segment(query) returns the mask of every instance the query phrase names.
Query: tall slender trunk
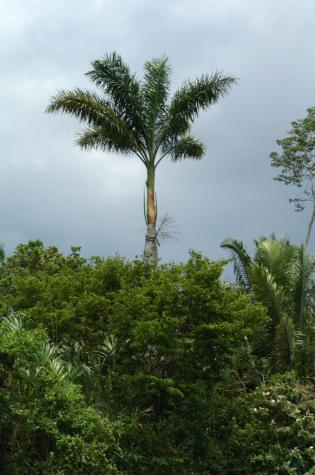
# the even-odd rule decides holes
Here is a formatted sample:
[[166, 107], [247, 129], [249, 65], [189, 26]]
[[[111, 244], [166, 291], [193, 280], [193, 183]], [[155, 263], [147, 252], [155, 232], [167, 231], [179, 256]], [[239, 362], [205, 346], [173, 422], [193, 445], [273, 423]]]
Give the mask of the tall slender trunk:
[[156, 225], [157, 215], [157, 211], [155, 195], [155, 166], [147, 167], [146, 195], [146, 202], [147, 206], [146, 215], [147, 228], [145, 238], [144, 257], [145, 261], [153, 265], [155, 265], [158, 259]]
[[307, 249], [309, 242], [315, 218], [315, 197], [313, 197], [313, 208], [312, 215], [310, 221], [308, 225], [307, 235], [306, 236], [305, 242], [305, 246]]

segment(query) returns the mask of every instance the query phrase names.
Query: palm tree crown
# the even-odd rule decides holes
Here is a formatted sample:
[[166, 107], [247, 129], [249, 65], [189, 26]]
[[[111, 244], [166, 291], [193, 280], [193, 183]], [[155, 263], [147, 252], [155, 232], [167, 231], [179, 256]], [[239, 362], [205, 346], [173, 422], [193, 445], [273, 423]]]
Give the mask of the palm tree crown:
[[77, 118], [88, 126], [78, 137], [77, 142], [83, 149], [96, 149], [126, 154], [135, 154], [147, 168], [147, 197], [146, 220], [148, 227], [146, 237], [146, 250], [151, 258], [157, 258], [156, 243], [156, 220], [157, 216], [155, 190], [155, 168], [167, 155], [174, 161], [187, 158], [200, 160], [205, 154], [205, 145], [191, 134], [191, 126], [201, 109], [205, 109], [227, 94], [235, 79], [218, 73], [203, 76], [193, 81], [187, 81], [170, 99], [170, 69], [167, 58], [153, 59], [144, 64], [144, 79], [140, 82], [117, 54], [113, 53], [93, 62], [92, 69], [86, 74], [100, 90], [102, 95], [78, 88], [71, 91], [60, 90], [52, 99], [47, 111], [52, 112], [62, 111]]

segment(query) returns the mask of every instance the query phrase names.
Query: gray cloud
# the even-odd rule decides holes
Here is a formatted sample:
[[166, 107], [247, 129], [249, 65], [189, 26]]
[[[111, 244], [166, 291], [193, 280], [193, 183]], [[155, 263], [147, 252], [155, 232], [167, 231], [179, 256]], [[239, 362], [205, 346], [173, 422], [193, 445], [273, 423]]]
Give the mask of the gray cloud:
[[298, 243], [305, 237], [307, 216], [296, 215], [287, 201], [290, 190], [271, 179], [274, 173], [269, 164], [268, 154], [275, 149], [275, 139], [285, 136], [291, 121], [304, 116], [306, 107], [314, 105], [314, 49], [315, 5], [312, 0], [253, 1], [249, 0], [161, 0], [77, 1], [2, 0], [0, 7], [1, 75], [1, 110], [0, 211], [1, 215], [0, 238], [9, 253], [19, 242], [37, 238], [67, 251], [72, 244], [81, 244], [85, 255], [109, 255], [117, 252], [131, 258], [142, 251], [144, 226], [142, 206], [145, 172], [134, 157], [122, 158], [95, 152], [81, 152], [73, 143], [80, 124], [68, 117], [44, 115], [50, 97], [58, 88], [91, 87], [84, 75], [92, 60], [114, 50], [118, 51], [140, 77], [145, 59], [166, 54], [172, 64], [174, 89], [185, 79], [218, 69], [241, 79], [229, 96], [200, 117], [195, 125], [194, 131], [207, 145], [208, 155], [202, 162], [162, 163], [157, 176], [159, 210], [175, 217], [181, 234], [181, 241], [162, 244], [161, 252], [162, 259], [185, 259], [190, 248], [197, 248], [213, 258], [224, 256], [218, 245], [226, 236], [233, 235], [250, 243], [255, 236], [272, 233], [287, 234]]

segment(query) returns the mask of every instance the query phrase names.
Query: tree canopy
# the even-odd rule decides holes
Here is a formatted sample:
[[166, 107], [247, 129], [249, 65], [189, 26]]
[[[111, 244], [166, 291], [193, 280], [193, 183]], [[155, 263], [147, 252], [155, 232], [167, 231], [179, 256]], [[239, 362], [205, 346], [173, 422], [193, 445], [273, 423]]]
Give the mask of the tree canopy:
[[[270, 345], [271, 316], [266, 308], [250, 293], [221, 281], [220, 277], [225, 261], [214, 262], [193, 251], [186, 263], [165, 265], [154, 268], [141, 260], [127, 261], [122, 258], [82, 258], [79, 248], [73, 247], [67, 256], [54, 247], [45, 247], [40, 240], [17, 246], [14, 253], [0, 264], [0, 310], [0, 471], [5, 475], [79, 474], [112, 475], [143, 474], [164, 475], [182, 473], [186, 475], [227, 474], [278, 473], [307, 473], [314, 465], [314, 401], [313, 394], [315, 329], [306, 325], [304, 333], [290, 324], [292, 320], [284, 316], [274, 330], [274, 345]], [[262, 263], [264, 258], [261, 252], [255, 259]]]

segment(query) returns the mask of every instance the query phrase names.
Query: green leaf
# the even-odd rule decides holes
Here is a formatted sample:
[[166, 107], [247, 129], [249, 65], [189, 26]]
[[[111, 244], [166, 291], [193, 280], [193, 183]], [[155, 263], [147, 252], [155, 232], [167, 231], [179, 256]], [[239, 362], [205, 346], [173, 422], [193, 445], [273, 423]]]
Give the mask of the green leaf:
[[167, 151], [174, 162], [178, 161], [182, 159], [201, 159], [205, 154], [205, 147], [203, 143], [188, 133], [184, 136], [180, 137], [172, 143], [168, 143], [163, 147], [163, 151]]
[[156, 143], [156, 137], [163, 122], [170, 85], [170, 69], [167, 58], [163, 58], [161, 59], [155, 59], [145, 62], [145, 68], [144, 83], [141, 90], [143, 97], [145, 117], [147, 142], [152, 155], [154, 155]]
[[236, 278], [237, 282], [246, 289], [247, 292], [249, 292], [251, 287], [248, 272], [252, 262], [247, 250], [243, 243], [239, 241], [234, 238], [226, 238], [221, 244], [221, 248], [228, 249], [231, 253], [233, 268]]
[[126, 122], [139, 141], [141, 136], [143, 136], [145, 131], [144, 118], [144, 108], [142, 100], [140, 82], [136, 80], [135, 75], [131, 74], [129, 67], [123, 62], [121, 56], [113, 52], [112, 54], [106, 55], [103, 59], [92, 62], [93, 69], [86, 74], [97, 86], [101, 87], [111, 100], [115, 108], [119, 113], [120, 117]]
[[274, 346], [275, 362], [276, 368], [280, 371], [288, 371], [292, 369], [294, 359], [295, 345], [295, 333], [294, 324], [292, 320], [285, 314], [281, 319], [279, 323], [276, 328], [274, 342]]
[[188, 81], [177, 91], [172, 99], [165, 118], [165, 124], [163, 128], [162, 138], [162, 142], [167, 139], [181, 135], [189, 131], [193, 121], [197, 116], [201, 110], [207, 109], [210, 105], [214, 104], [228, 93], [231, 87], [236, 82], [235, 78], [224, 76], [218, 72], [211, 75], [204, 75], [192, 81]]

